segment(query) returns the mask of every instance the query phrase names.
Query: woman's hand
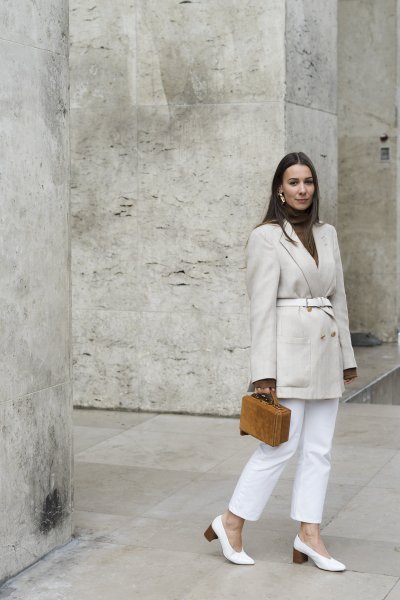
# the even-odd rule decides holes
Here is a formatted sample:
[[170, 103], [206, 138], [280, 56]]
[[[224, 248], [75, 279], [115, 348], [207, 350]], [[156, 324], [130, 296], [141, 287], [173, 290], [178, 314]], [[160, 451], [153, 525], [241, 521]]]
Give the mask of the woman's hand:
[[277, 389], [270, 387], [263, 387], [265, 388], [259, 387], [255, 387], [255, 392], [259, 394], [271, 394], [271, 390], [277, 391], [275, 390]]
[[346, 385], [352, 383], [357, 377], [356, 375], [355, 377], [347, 378], [344, 379], [344, 384]]
[[270, 381], [259, 380], [259, 381], [254, 382], [255, 392], [261, 394], [270, 394], [272, 390], [276, 391], [276, 390], [275, 386], [272, 386]]
[[253, 382], [254, 388], [255, 388], [255, 392], [261, 394], [270, 394], [272, 390], [276, 391], [276, 380], [274, 379], [262, 379]]

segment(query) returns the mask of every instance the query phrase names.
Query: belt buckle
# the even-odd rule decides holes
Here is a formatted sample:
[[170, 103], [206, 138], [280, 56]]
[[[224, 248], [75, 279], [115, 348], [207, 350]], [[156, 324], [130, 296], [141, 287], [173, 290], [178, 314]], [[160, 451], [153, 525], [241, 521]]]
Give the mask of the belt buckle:
[[308, 312], [311, 312], [312, 310], [312, 306], [309, 306], [308, 303], [308, 298], [305, 298], [306, 304], [306, 308]]

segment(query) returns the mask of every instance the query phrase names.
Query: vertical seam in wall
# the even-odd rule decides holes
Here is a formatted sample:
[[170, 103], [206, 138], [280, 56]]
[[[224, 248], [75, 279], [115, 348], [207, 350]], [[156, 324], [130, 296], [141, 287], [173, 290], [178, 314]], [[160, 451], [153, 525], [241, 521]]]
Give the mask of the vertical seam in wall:
[[[396, 60], [397, 64], [396, 71], [396, 92], [397, 96], [396, 99], [395, 126], [397, 143], [396, 144], [396, 165], [395, 169], [396, 177], [396, 218], [397, 222], [396, 233], [397, 241], [396, 245], [397, 263], [396, 273], [397, 283], [397, 290], [400, 290], [400, 181], [399, 177], [400, 161], [400, 144], [398, 122], [399, 124], [400, 92], [399, 86], [400, 82], [400, 11], [399, 0], [397, 0], [396, 5]], [[397, 336], [400, 335], [400, 292], [398, 291], [396, 298], [396, 306], [395, 304], [397, 327]]]
[[72, 321], [72, 227], [71, 223], [72, 219], [71, 179], [72, 168], [71, 147], [71, 104], [70, 100], [71, 92], [70, 84], [71, 80], [70, 67], [70, 37], [69, 14], [69, 0], [67, 0], [68, 33], [67, 42], [67, 79], [68, 125], [67, 129], [68, 139], [68, 196], [67, 219], [68, 259], [68, 277], [69, 283], [68, 287], [69, 293], [69, 383], [71, 387], [71, 394], [73, 389], [72, 383], [73, 381], [73, 344]]
[[[339, 0], [336, 0], [336, 12], [335, 10], [336, 28], [335, 50], [336, 62], [335, 68], [336, 74], [336, 100], [335, 104], [336, 124], [336, 137], [338, 141], [338, 122], [339, 100], [339, 57], [338, 53], [339, 33]], [[338, 142], [337, 144], [337, 164], [338, 162]]]
[[336, 0], [335, 9], [336, 28], [335, 51], [336, 64], [335, 65], [336, 92], [335, 105], [335, 114], [336, 118], [335, 123], [336, 149], [336, 176], [335, 193], [336, 197], [335, 216], [335, 225], [339, 225], [339, 116], [338, 118], [339, 110], [339, 61], [338, 52], [339, 30], [339, 0]]
[[69, 541], [72, 539], [73, 531], [74, 489], [74, 447], [73, 424], [73, 411], [74, 407], [73, 388], [73, 342], [72, 319], [72, 224], [71, 226], [72, 214], [71, 183], [72, 164], [71, 153], [71, 104], [70, 100], [71, 92], [70, 81], [71, 83], [70, 64], [70, 47], [69, 0], [66, 1], [67, 7], [66, 11], [68, 27], [67, 32], [67, 81], [68, 125], [67, 129], [68, 141], [68, 195], [67, 218], [68, 270], [69, 308], [68, 313], [69, 317], [69, 369], [68, 386], [69, 428], [70, 443], [69, 448], [69, 465], [70, 471], [69, 492], [68, 496], [70, 513], [69, 516], [70, 520]]
[[[135, 97], [136, 119], [136, 208], [136, 255], [137, 259], [136, 268], [136, 274], [138, 282], [142, 281], [141, 274], [141, 245], [139, 241], [140, 229], [139, 225], [140, 209], [140, 189], [139, 156], [139, 124], [138, 79], [138, 71], [139, 67], [138, 52], [139, 45], [138, 40], [138, 13], [140, 9], [140, 0], [136, 0], [134, 5], [135, 7]], [[141, 389], [141, 365], [139, 359], [137, 362], [137, 398], [135, 399], [137, 406], [141, 405], [140, 391]], [[136, 323], [136, 327], [141, 327], [142, 321], [142, 312], [138, 305], [138, 310], [139, 318]], [[139, 335], [136, 335], [136, 340], [138, 340]]]
[[287, 152], [287, 88], [287, 76], [288, 72], [287, 55], [288, 55], [287, 48], [287, 4], [288, 0], [285, 0], [284, 5], [284, 35], [283, 44], [284, 58], [283, 63], [284, 73], [283, 96], [283, 129], [284, 133], [283, 138], [283, 154], [285, 155]]

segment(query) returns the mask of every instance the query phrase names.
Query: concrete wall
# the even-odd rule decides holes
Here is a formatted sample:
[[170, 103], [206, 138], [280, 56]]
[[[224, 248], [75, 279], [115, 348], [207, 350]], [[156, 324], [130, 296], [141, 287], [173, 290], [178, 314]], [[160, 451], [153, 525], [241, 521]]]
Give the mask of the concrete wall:
[[[372, 0], [340, 0], [339, 5], [339, 41], [338, 45], [339, 79], [338, 93], [339, 151], [339, 232], [344, 256], [345, 276], [350, 309], [351, 328], [355, 331], [371, 331], [386, 341], [394, 341], [399, 317], [400, 288], [398, 279], [399, 265], [399, 217], [397, 183], [398, 171], [396, 110], [397, 102], [397, 61], [396, 0], [386, 0], [383, 4]], [[380, 161], [380, 146], [390, 147], [390, 161]], [[389, 137], [388, 142], [382, 144], [379, 137], [386, 133]]]
[[286, 116], [284, 133], [287, 151], [302, 149], [310, 156], [316, 167], [321, 189], [320, 219], [336, 225], [337, 217], [337, 62], [336, 58], [337, 40], [337, 1], [327, 0], [286, 0]]
[[1, 547], [0, 582], [37, 560], [55, 546], [65, 543], [71, 536], [71, 404], [69, 216], [68, 54], [68, 5], [64, 0], [36, 3], [1, 4], [0, 13], [0, 85], [1, 225], [0, 302], [1, 306], [0, 381], [0, 541]]
[[230, 414], [237, 411], [249, 374], [248, 354], [249, 342], [248, 306], [244, 280], [245, 246], [248, 234], [264, 213], [273, 171], [285, 151], [305, 149], [320, 168], [324, 201], [323, 218], [336, 217], [336, 106], [333, 92], [336, 86], [336, 2], [325, 0], [292, 1], [272, 0], [204, 0], [200, 2], [157, 1], [153, 0], [96, 4], [71, 1], [71, 81], [73, 249], [73, 285], [75, 400], [77, 405], [151, 410]]
[[[396, 300], [397, 308], [397, 326], [398, 344], [400, 340], [400, 138], [397, 134], [396, 145], [396, 209], [395, 207], [397, 224], [396, 239], [396, 247], [397, 263], [396, 268], [397, 272], [396, 283], [397, 296]], [[396, 130], [398, 125], [398, 112], [400, 108], [400, 0], [397, 0], [396, 5], [396, 28], [397, 32], [396, 39], [396, 59], [397, 63], [396, 67]]]

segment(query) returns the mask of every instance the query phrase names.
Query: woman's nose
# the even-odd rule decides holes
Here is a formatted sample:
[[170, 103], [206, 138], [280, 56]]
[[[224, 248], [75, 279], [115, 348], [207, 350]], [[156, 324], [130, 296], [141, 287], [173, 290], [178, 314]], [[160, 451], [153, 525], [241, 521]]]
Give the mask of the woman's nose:
[[300, 182], [299, 185], [299, 191], [301, 194], [305, 193], [306, 190], [305, 185], [303, 182]]

